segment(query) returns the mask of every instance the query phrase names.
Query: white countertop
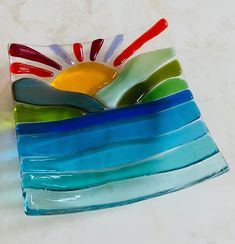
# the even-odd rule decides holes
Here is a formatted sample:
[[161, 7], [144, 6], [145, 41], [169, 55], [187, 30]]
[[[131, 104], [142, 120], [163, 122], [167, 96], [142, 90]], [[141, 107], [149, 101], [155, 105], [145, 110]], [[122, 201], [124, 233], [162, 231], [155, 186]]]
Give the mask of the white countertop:
[[0, 178], [0, 244], [29, 243], [76, 243], [81, 244], [100, 243], [105, 244], [114, 243], [157, 244], [235, 244], [235, 238], [235, 82], [234, 78], [235, 66], [235, 7], [234, 0], [196, 0], [192, 1], [184, 0], [163, 0], [159, 1], [166, 14], [170, 24], [176, 47], [182, 63], [187, 80], [192, 90], [211, 133], [228, 162], [231, 169], [229, 173], [217, 178], [178, 192], [127, 206], [85, 213], [44, 217], [25, 217], [22, 207], [18, 162], [15, 144], [14, 130], [12, 126], [12, 108], [8, 70], [7, 43], [12, 42], [43, 44], [56, 43], [71, 43], [75, 41], [86, 41], [97, 37], [110, 36], [118, 32], [122, 32], [154, 22], [158, 4], [155, 0], [41, 0], [0, 0]]

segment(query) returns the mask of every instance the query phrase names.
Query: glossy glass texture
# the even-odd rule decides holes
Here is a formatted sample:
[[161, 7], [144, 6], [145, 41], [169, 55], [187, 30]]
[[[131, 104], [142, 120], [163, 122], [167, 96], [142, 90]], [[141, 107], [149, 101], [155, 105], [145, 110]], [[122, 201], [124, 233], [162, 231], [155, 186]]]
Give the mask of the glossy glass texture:
[[22, 176], [22, 181], [23, 187], [28, 188], [42, 189], [43, 188], [50, 190], [70, 190], [81, 189], [101, 185], [110, 182], [118, 181], [124, 179], [131, 178], [165, 172], [186, 167], [196, 163], [212, 155], [216, 154], [218, 150], [210, 136], [206, 134], [207, 135], [178, 147], [174, 150], [170, 150], [165, 154], [153, 156], [148, 159], [140, 161], [132, 165], [115, 169], [93, 172], [60, 172], [60, 177], [58, 177], [58, 172], [50, 172], [52, 171], [44, 172], [24, 172]]
[[116, 70], [107, 66], [106, 65], [94, 62], [83, 62], [72, 66], [59, 74], [52, 82], [50, 85], [58, 89], [65, 91], [79, 92], [90, 95], [95, 95], [100, 89], [108, 84], [113, 81], [117, 74]]
[[12, 57], [16, 57], [26, 59], [44, 64], [52, 67], [56, 69], [61, 70], [62, 68], [59, 64], [37, 51], [27, 46], [20, 44], [12, 43], [14, 44], [10, 44], [9, 49], [9, 53]]
[[41, 77], [53, 77], [54, 75], [54, 73], [50, 71], [40, 68], [34, 66], [21, 63], [16, 62], [12, 64], [11, 63], [10, 69], [11, 73], [16, 74], [30, 74], [35, 75]]
[[124, 36], [123, 34], [120, 34], [116, 35], [107, 51], [106, 52], [103, 59], [103, 62], [106, 63], [108, 62], [120, 46], [124, 40]]
[[172, 77], [176, 77], [181, 75], [182, 71], [179, 62], [176, 60], [167, 64], [156, 71], [149, 77], [144, 81], [140, 82], [133, 86], [125, 92], [118, 102], [118, 106], [125, 106], [133, 104], [138, 103], [141, 98], [153, 88], [159, 84], [160, 82], [168, 79]]
[[106, 108], [98, 101], [94, 98], [88, 95], [81, 93], [68, 92], [59, 90], [54, 88], [39, 80], [31, 78], [23, 78], [14, 82], [12, 87], [13, 91], [14, 99], [19, 102], [31, 104], [36, 105], [47, 105], [49, 106], [54, 105], [61, 106], [65, 105], [78, 108], [88, 112], [95, 112], [102, 111]]
[[25, 104], [21, 103], [17, 103], [14, 107], [15, 122], [18, 124], [20, 123], [41, 122], [48, 122], [64, 120], [73, 118], [77, 118], [84, 115], [86, 114], [82, 110], [76, 109], [72, 107], [58, 106], [42, 106]]
[[83, 45], [80, 43], [74, 43], [73, 46], [73, 51], [77, 60], [80, 62], [82, 62], [84, 60]]
[[118, 34], [111, 38], [99, 38], [87, 43], [76, 42], [70, 45], [53, 44], [48, 46], [29, 46], [15, 43], [9, 45], [10, 65], [17, 137], [25, 212], [29, 215], [42, 215], [59, 214], [113, 207], [131, 203], [172, 192], [216, 176], [228, 171], [228, 167], [201, 117], [200, 111], [188, 86], [175, 51], [167, 36], [167, 21], [163, 18], [151, 27], [128, 34]]
[[176, 191], [216, 176], [222, 174], [228, 170], [224, 163], [224, 159], [219, 152], [213, 156], [199, 162], [191, 166], [177, 170], [164, 173], [155, 174], [149, 176], [137, 177], [102, 185], [103, 186], [92, 187], [88, 189], [69, 191], [52, 191], [37, 189], [25, 188], [24, 194], [25, 212], [30, 215], [41, 215], [60, 214], [92, 210], [111, 207], [124, 205], [169, 193]]
[[104, 42], [104, 40], [102, 39], [97, 39], [93, 41], [91, 45], [90, 55], [90, 59], [91, 61], [95, 61], [100, 50]]
[[74, 62], [70, 56], [64, 49], [61, 45], [55, 44], [53, 44], [49, 46], [52, 51], [62, 59], [65, 63], [65, 64], [69, 65], [73, 65], [74, 63]]
[[136, 56], [126, 63], [124, 67], [117, 77], [109, 84], [111, 85], [106, 86], [95, 94], [107, 107], [116, 107], [116, 105], [121, 96], [129, 89], [135, 85], [145, 80], [146, 79], [168, 60], [175, 56], [175, 50], [172, 48], [167, 48], [144, 53]]
[[122, 120], [123, 118], [127, 119], [162, 111], [167, 109], [187, 102], [193, 99], [191, 91], [187, 90], [183, 91], [172, 95], [155, 101], [151, 103], [139, 104], [135, 106], [116, 109], [114, 110], [108, 110], [103, 113], [92, 113], [85, 116], [81, 118], [77, 118], [64, 121], [60, 121], [51, 123], [39, 123], [21, 124], [17, 124], [16, 128], [18, 135], [30, 134], [53, 133], [62, 132], [60, 131], [66, 132], [72, 130], [80, 130], [89, 127], [91, 127], [105, 124], [105, 127], [109, 122]]
[[117, 66], [121, 64], [132, 55], [147, 42], [158, 35], [167, 28], [168, 24], [166, 20], [167, 19], [161, 19], [153, 26], [143, 34], [139, 37], [130, 45], [116, 58], [114, 62], [114, 66]]

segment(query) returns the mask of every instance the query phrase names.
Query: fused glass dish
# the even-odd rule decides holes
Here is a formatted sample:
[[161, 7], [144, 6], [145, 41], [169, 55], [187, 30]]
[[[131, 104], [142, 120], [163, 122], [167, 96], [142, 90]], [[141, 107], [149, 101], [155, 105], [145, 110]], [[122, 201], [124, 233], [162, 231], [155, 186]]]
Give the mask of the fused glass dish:
[[165, 19], [161, 19], [148, 30], [141, 29], [126, 35], [119, 34], [109, 39], [97, 39], [88, 43], [75, 43], [71, 45], [54, 44], [47, 46], [36, 46], [13, 43], [9, 45], [10, 69], [14, 102], [14, 111], [25, 212], [29, 215], [41, 215], [66, 213], [105, 208], [127, 204], [172, 192], [224, 173], [228, 170], [228, 166], [209, 133], [183, 75], [182, 69], [170, 40]]

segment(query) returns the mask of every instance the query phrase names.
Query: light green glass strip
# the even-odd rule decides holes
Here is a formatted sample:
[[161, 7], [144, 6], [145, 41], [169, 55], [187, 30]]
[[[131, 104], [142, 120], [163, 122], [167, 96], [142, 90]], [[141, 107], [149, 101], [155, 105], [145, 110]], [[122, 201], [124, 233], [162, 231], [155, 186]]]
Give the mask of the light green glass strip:
[[140, 102], [148, 102], [156, 100], [173, 94], [179, 92], [188, 88], [187, 82], [186, 81], [179, 78], [172, 78], [165, 81], [156, 86], [140, 99]]

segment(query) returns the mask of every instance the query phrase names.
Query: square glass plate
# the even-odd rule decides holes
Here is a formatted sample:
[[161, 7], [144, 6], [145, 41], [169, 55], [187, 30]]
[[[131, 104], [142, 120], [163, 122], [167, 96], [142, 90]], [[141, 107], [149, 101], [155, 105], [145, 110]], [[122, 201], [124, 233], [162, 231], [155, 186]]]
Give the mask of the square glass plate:
[[85, 211], [123, 205], [175, 191], [221, 174], [228, 170], [228, 166], [209, 133], [183, 75], [181, 67], [169, 37], [167, 20], [161, 19], [149, 29], [141, 29], [125, 35], [119, 34], [111, 38], [97, 39], [91, 42], [66, 45], [53, 44], [49, 46], [38, 46], [13, 43], [9, 45], [10, 69], [11, 75], [18, 150], [19, 154], [25, 212], [29, 215], [43, 215]]

